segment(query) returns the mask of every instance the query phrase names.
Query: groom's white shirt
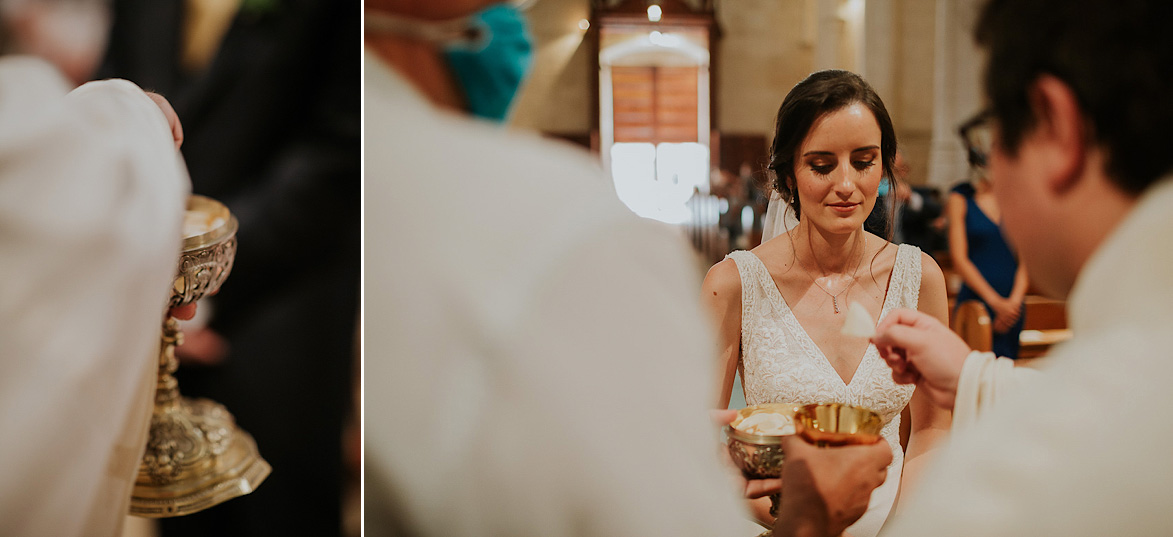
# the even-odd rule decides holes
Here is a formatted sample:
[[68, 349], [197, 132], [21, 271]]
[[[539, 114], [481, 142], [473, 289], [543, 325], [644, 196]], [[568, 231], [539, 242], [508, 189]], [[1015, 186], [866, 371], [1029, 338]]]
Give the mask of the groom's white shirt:
[[744, 517], [731, 483], [718, 466], [719, 444], [708, 414], [715, 395], [714, 343], [698, 305], [699, 267], [678, 233], [637, 217], [621, 204], [595, 160], [568, 147], [436, 110], [369, 52], [366, 57], [365, 190], [365, 515], [368, 534], [544, 536], [727, 535], [729, 524]]
[[178, 258], [184, 205], [190, 186], [164, 115], [143, 91], [127, 81], [92, 82], [70, 92], [63, 77], [48, 63], [29, 57], [0, 57], [0, 410], [0, 534], [27, 537], [118, 536], [145, 444], [156, 374], [159, 332]]
[[[969, 426], [956, 429], [905, 512], [893, 522], [884, 536], [959, 535], [1040, 536], [1173, 535], [1173, 322], [1173, 179], [1167, 178], [1144, 195], [1132, 212], [1086, 264], [1069, 299], [1069, 317], [1074, 338], [1051, 352], [1039, 374], [1022, 384], [1018, 371], [990, 367], [989, 358], [970, 356], [961, 382], [975, 387], [958, 393], [957, 409], [981, 415]], [[977, 400], [994, 391], [998, 392], [994, 402]], [[1009, 389], [993, 385], [1008, 381], [1017, 383]]]

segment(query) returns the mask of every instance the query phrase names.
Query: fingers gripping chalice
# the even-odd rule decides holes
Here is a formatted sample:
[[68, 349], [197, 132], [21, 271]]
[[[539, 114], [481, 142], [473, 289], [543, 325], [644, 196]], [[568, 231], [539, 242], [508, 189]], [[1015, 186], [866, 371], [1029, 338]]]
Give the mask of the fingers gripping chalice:
[[[174, 348], [182, 342], [182, 333], [175, 318], [168, 315], [163, 322], [159, 359], [158, 382], [146, 450], [140, 465], [132, 496], [130, 513], [137, 516], [157, 518], [187, 515], [251, 492], [269, 475], [271, 468], [260, 456], [250, 435], [237, 427], [231, 414], [221, 405], [210, 400], [181, 397], [173, 374], [178, 367]], [[170, 300], [170, 308], [187, 305], [218, 290], [232, 268], [236, 246], [237, 221], [224, 204], [203, 196], [193, 196], [189, 199], [184, 227], [184, 241]]]

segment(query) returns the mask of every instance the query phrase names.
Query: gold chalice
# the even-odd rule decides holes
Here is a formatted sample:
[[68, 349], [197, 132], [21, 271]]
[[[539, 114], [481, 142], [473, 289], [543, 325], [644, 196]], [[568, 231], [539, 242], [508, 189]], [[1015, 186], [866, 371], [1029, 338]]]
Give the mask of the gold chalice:
[[837, 403], [805, 405], [796, 411], [794, 418], [797, 433], [807, 442], [820, 447], [875, 443], [882, 439], [880, 435], [883, 425], [882, 419], [879, 414], [867, 408]]
[[[172, 376], [178, 365], [174, 352], [183, 335], [176, 319], [168, 315], [163, 322], [159, 360], [158, 382], [146, 451], [140, 465], [131, 500], [130, 515], [157, 518], [191, 514], [253, 491], [271, 472], [269, 464], [260, 457], [252, 436], [237, 427], [231, 414], [221, 405], [211, 400], [180, 397], [176, 379]], [[184, 231], [185, 237], [170, 301], [170, 307], [187, 305], [218, 290], [232, 268], [236, 246], [237, 221], [225, 205], [204, 196], [192, 196], [188, 202]]]
[[[735, 464], [747, 479], [781, 478], [783, 459], [781, 444], [784, 437], [794, 434], [793, 416], [801, 406], [787, 403], [765, 403], [740, 409], [736, 418], [724, 428], [730, 455]], [[758, 427], [746, 427], [756, 417], [766, 417], [776, 423], [767, 423], [773, 426], [769, 434], [758, 431]], [[771, 515], [776, 516], [780, 493], [771, 494]], [[777, 427], [777, 420], [772, 416], [780, 416], [785, 423], [782, 427]], [[762, 536], [768, 536], [772, 532], [766, 531]]]
[[[881, 439], [882, 419], [879, 414], [866, 408], [838, 403], [799, 405], [784, 403], [771, 403], [751, 406], [738, 411], [738, 416], [725, 429], [731, 457], [748, 480], [781, 477], [783, 458], [781, 447], [783, 438], [791, 434], [797, 434], [809, 443], [822, 447], [874, 443]], [[791, 417], [793, 428], [780, 430], [777, 434], [754, 434], [738, 426], [746, 424], [749, 417], [760, 414], [779, 414]], [[771, 495], [771, 515], [776, 516], [780, 500], [780, 493]], [[758, 537], [772, 536], [772, 531], [768, 530]]]
[[724, 428], [731, 457], [737, 466], [748, 479], [780, 478], [783, 457], [780, 445], [784, 436], [795, 433], [793, 425], [778, 434], [758, 434], [746, 431], [744, 427], [739, 427], [751, 416], [766, 414], [779, 415], [790, 421], [800, 406], [786, 403], [768, 403], [751, 406], [738, 410], [738, 416]]

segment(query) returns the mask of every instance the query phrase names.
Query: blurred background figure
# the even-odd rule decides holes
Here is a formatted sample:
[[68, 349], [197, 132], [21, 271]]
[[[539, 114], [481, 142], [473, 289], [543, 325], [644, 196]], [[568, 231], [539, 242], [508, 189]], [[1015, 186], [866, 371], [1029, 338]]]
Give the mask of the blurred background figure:
[[0, 28], [0, 53], [9, 56], [21, 55], [36, 57], [50, 64], [68, 80], [71, 88], [88, 80], [98, 62], [108, 37], [110, 15], [109, 2], [100, 0], [1, 0], [0, 5], [0, 16], [4, 23]]
[[751, 238], [746, 241], [746, 246], [750, 242], [760, 243], [763, 229], [762, 223], [765, 217], [769, 200], [768, 174], [764, 168], [756, 168], [751, 162], [743, 161], [739, 168], [739, 177], [748, 196], [749, 215], [743, 208], [742, 215], [742, 221], [743, 227], [748, 227], [743, 232]]
[[902, 152], [898, 151], [894, 173], [902, 179], [896, 190], [899, 207], [899, 224], [896, 230], [896, 239], [899, 243], [915, 245], [936, 258], [947, 249], [947, 242], [945, 233], [946, 225], [940, 193], [935, 187], [928, 185], [911, 185], [903, 180], [911, 175], [911, 166], [904, 158]]
[[744, 229], [743, 222], [743, 212], [749, 202], [749, 190], [753, 186], [746, 184], [743, 178], [726, 170], [715, 170], [712, 193], [726, 202], [721, 206], [724, 210], [720, 216], [719, 223], [727, 238], [729, 249], [743, 248], [749, 239], [745, 236], [752, 232], [752, 227], [748, 230]]
[[1001, 214], [991, 188], [985, 155], [989, 155], [990, 137], [989, 129], [981, 127], [984, 118], [960, 126], [960, 133], [968, 148], [971, 179], [954, 187], [949, 197], [947, 212], [949, 227], [949, 252], [955, 269], [964, 282], [956, 297], [956, 308], [970, 300], [980, 301], [989, 312], [993, 328], [992, 350], [996, 355], [1014, 359], [1018, 358], [1021, 333], [1024, 321], [1024, 304], [1028, 283], [1025, 266], [1020, 265], [1016, 254], [1004, 238], [1001, 227]]
[[868, 232], [891, 241], [897, 244], [901, 242], [897, 239], [898, 227], [892, 224], [893, 220], [891, 214], [899, 214], [901, 200], [900, 193], [907, 193], [907, 187], [889, 177], [884, 177], [879, 186], [878, 193], [875, 206], [865, 222], [864, 229]]
[[0, 5], [0, 409], [0, 534], [36, 537], [117, 537], [128, 510], [132, 487], [144, 449], [157, 377], [159, 333], [179, 253], [184, 207], [190, 186], [177, 150], [181, 129], [166, 102], [125, 81], [99, 81], [75, 88], [94, 68], [107, 32], [108, 6], [101, 0], [1, 0]]
[[947, 251], [948, 247], [946, 232], [947, 225], [940, 193], [936, 188], [924, 186], [911, 186], [909, 199], [901, 213], [901, 227], [903, 243], [916, 245], [924, 251], [932, 253], [936, 257], [944, 257], [942, 253]]
[[340, 535], [343, 476], [342, 428], [350, 403], [359, 284], [360, 59], [354, 44], [360, 31], [358, 4], [320, 0], [115, 0], [112, 35], [99, 76], [121, 76], [170, 98], [187, 134], [183, 151], [195, 192], [224, 201], [240, 221], [239, 247], [231, 277], [209, 305], [206, 330], [190, 330], [187, 344], [178, 349], [183, 364], [177, 374], [185, 396], [211, 398], [224, 404], [257, 442], [261, 455], [274, 467], [271, 475], [256, 492], [193, 515], [161, 521], [163, 536], [323, 536]]

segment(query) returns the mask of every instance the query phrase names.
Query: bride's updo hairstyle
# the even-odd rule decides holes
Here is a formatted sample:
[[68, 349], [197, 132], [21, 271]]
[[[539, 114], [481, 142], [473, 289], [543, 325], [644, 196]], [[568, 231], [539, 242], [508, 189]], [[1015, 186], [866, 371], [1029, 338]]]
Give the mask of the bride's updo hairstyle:
[[[872, 87], [860, 75], [842, 70], [824, 70], [813, 73], [794, 87], [785, 98], [778, 112], [775, 125], [775, 135], [771, 148], [768, 168], [773, 172], [772, 186], [794, 210], [796, 217], [801, 217], [801, 207], [796, 191], [795, 165], [797, 153], [815, 121], [824, 115], [847, 107], [856, 103], [862, 104], [873, 113], [881, 132], [881, 155], [883, 175], [888, 178], [891, 191], [895, 192], [896, 178], [893, 172], [897, 143], [892, 121], [881, 99]], [[892, 194], [889, 215], [895, 214], [896, 197]], [[888, 220], [889, 236], [893, 227], [891, 216]]]

